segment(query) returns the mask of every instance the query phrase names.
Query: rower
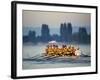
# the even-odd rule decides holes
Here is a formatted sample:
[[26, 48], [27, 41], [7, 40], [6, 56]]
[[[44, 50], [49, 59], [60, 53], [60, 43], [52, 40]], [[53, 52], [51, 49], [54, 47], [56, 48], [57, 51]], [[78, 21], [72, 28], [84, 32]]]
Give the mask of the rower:
[[72, 52], [71, 52], [73, 56], [75, 56], [75, 52], [76, 50], [73, 46], [72, 48]]

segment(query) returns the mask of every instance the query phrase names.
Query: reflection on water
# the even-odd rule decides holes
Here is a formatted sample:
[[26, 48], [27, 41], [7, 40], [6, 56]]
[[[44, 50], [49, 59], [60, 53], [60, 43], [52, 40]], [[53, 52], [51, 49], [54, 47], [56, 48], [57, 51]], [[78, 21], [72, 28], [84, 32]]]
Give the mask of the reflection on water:
[[[90, 45], [88, 44], [89, 45], [84, 44], [83, 46], [83, 44], [77, 45], [76, 44], [72, 46], [79, 47], [81, 50], [83, 55], [84, 54], [89, 56], [82, 56], [76, 59], [65, 58], [61, 59], [63, 58], [45, 58], [41, 55], [45, 52], [46, 44], [39, 44], [37, 45], [23, 45], [23, 54], [22, 52], [23, 61], [22, 65], [23, 69], [34, 69], [49, 68], [55, 68], [70, 67], [79, 67], [86, 66], [90, 66], [91, 62], [90, 57], [91, 56], [90, 53]], [[61, 46], [61, 44], [58, 45]]]

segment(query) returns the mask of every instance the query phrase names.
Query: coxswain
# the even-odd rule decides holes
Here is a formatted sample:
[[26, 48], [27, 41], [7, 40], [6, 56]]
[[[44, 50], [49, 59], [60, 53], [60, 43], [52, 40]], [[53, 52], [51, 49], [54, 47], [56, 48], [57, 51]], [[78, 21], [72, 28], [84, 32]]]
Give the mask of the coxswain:
[[81, 55], [81, 51], [80, 48], [77, 48], [75, 52], [76, 57], [77, 56], [80, 56]]

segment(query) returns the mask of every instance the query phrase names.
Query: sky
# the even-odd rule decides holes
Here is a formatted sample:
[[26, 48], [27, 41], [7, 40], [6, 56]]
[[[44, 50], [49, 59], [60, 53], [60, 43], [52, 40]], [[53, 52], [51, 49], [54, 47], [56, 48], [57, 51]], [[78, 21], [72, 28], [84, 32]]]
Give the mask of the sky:
[[50, 27], [51, 29], [52, 27], [55, 28], [59, 26], [60, 28], [60, 24], [65, 22], [66, 23], [71, 22], [73, 26], [80, 26], [78, 27], [90, 26], [91, 23], [90, 22], [91, 18], [89, 17], [91, 16], [90, 13], [74, 13], [70, 12], [72, 13], [66, 12], [58, 12], [44, 11], [39, 11], [27, 10], [23, 10], [22, 17], [23, 28], [24, 27], [30, 26], [37, 27], [41, 27], [42, 24], [48, 24]]

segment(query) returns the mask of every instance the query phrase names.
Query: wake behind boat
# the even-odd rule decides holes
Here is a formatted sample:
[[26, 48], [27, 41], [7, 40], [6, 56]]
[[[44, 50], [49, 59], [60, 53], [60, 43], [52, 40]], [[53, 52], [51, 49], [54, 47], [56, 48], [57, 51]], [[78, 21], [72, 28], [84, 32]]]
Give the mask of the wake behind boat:
[[75, 57], [71, 56], [70, 57], [68, 56], [59, 57], [51, 56], [52, 57], [48, 56], [50, 57], [46, 56], [37, 55], [37, 58], [36, 56], [28, 58], [23, 58], [23, 61], [32, 61], [32, 63], [38, 64], [39, 63], [43, 63], [41, 64], [48, 63], [89, 63], [90, 61], [90, 56], [85, 57], [87, 56], [85, 55], [83, 55], [79, 57], [78, 58], [74, 56]]

